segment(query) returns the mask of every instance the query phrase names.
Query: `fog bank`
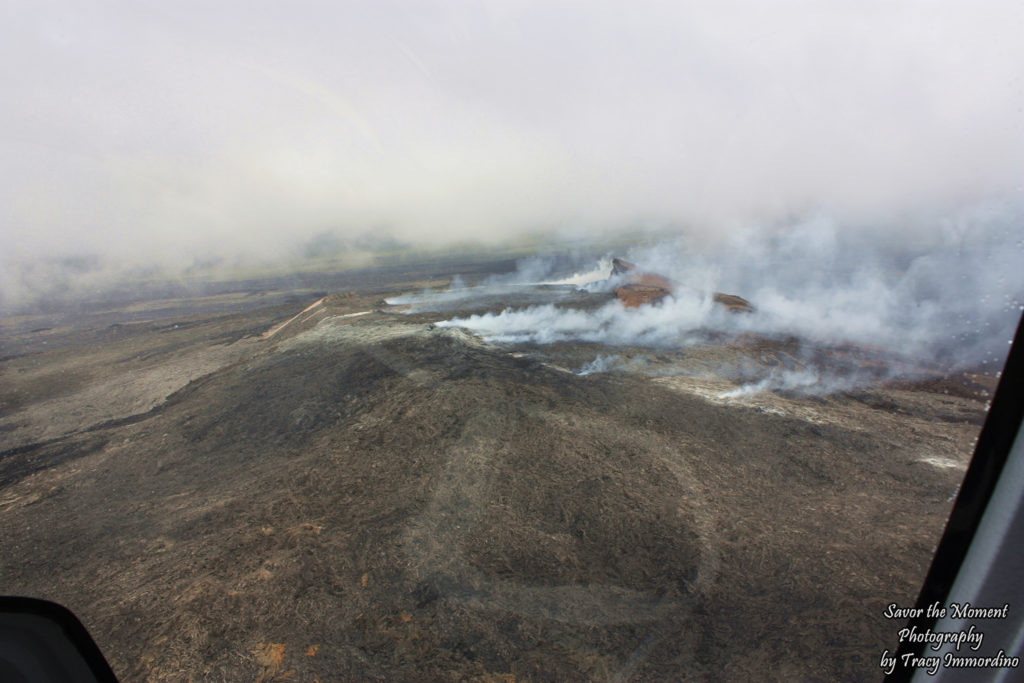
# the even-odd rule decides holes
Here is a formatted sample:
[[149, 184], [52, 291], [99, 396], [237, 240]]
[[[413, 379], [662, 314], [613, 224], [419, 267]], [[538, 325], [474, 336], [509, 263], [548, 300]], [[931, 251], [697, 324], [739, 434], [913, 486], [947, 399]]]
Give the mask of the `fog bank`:
[[347, 245], [361, 234], [433, 247], [468, 240], [494, 244], [536, 230], [586, 237], [626, 228], [668, 228], [713, 240], [738, 228], [818, 211], [842, 221], [888, 221], [937, 209], [945, 211], [991, 198], [1019, 197], [1024, 168], [1023, 6], [1015, 2], [811, 2], [788, 0], [757, 5], [716, 2], [660, 3], [474, 2], [272, 2], [163, 3], [116, 0], [95, 5], [53, 0], [9, 4], [0, 11], [0, 76], [5, 95], [0, 123], [0, 299], [22, 303], [50, 295], [52, 278], [72, 290], [107, 285], [128, 272], [180, 273], [197, 266], [261, 266], [297, 258], [320, 239]]

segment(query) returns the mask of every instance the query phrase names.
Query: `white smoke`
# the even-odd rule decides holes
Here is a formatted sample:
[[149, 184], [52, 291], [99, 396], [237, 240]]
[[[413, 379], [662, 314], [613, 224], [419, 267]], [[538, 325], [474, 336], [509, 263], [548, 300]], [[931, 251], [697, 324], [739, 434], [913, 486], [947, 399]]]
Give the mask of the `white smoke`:
[[[850, 226], [820, 215], [785, 225], [738, 231], [718, 243], [698, 247], [679, 240], [640, 249], [625, 255], [647, 271], [661, 273], [683, 284], [672, 296], [657, 304], [628, 309], [614, 299], [592, 311], [544, 304], [449, 320], [441, 325], [464, 327], [494, 342], [546, 344], [571, 340], [616, 345], [679, 347], [695, 343], [703, 332], [795, 337], [820, 344], [853, 344], [957, 366], [968, 364], [1001, 364], [1019, 317], [1024, 296], [1024, 244], [1021, 237], [1022, 207], [992, 204], [976, 206], [929, 220], [911, 217], [901, 226]], [[753, 314], [732, 314], [713, 304], [711, 293], [716, 291], [743, 296], [757, 308]], [[591, 281], [585, 288], [599, 291], [612, 285], [607, 281]]]
[[821, 376], [818, 371], [812, 368], [796, 371], [773, 371], [767, 376], [758, 381], [745, 384], [734, 390], [720, 394], [719, 398], [726, 399], [752, 395], [769, 391], [798, 391], [804, 393], [826, 393], [844, 388], [849, 388], [853, 384], [840, 387], [834, 381], [829, 381], [827, 387], [823, 385]]
[[595, 267], [575, 272], [571, 275], [560, 279], [541, 282], [536, 284], [557, 286], [566, 285], [573, 286], [577, 288], [586, 289], [607, 281], [612, 270], [612, 257], [606, 256], [599, 260]]
[[701, 327], [704, 322], [727, 314], [712, 309], [711, 299], [691, 292], [685, 292], [676, 297], [667, 298], [660, 304], [626, 309], [618, 300], [612, 300], [593, 311], [559, 307], [553, 304], [531, 306], [519, 309], [508, 308], [497, 314], [489, 313], [450, 320], [439, 323], [441, 327], [454, 326], [466, 328], [492, 342], [507, 343], [533, 343], [544, 344], [574, 340], [615, 345], [664, 346], [684, 346], [694, 331]]
[[384, 299], [388, 305], [406, 305], [405, 313], [413, 313], [427, 311], [449, 310], [456, 304], [463, 306], [490, 299], [542, 292], [546, 294], [549, 300], [557, 300], [579, 289], [606, 288], [612, 268], [611, 256], [603, 256], [594, 266], [592, 258], [582, 270], [578, 262], [583, 257], [577, 251], [565, 254], [543, 254], [521, 259], [516, 264], [516, 270], [509, 273], [490, 275], [474, 285], [469, 285], [459, 274], [453, 278], [447, 289], [427, 288], [419, 292], [412, 292]]
[[591, 361], [580, 367], [575, 373], [580, 376], [585, 376], [593, 374], [608, 372], [615, 369], [621, 365], [621, 361], [618, 355], [609, 355], [599, 354]]

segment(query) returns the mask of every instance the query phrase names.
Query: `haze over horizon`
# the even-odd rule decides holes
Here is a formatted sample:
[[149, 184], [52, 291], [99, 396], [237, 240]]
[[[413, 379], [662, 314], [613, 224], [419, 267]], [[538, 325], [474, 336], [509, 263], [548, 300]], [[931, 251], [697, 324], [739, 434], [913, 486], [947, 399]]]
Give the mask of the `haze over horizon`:
[[0, 118], [0, 301], [20, 301], [44, 294], [51, 272], [35, 264], [81, 257], [94, 259], [96, 269], [138, 267], [184, 268], [200, 260], [271, 260], [296, 254], [319, 235], [350, 239], [369, 234], [433, 248], [454, 241], [500, 242], [536, 230], [583, 236], [619, 229], [674, 226], [696, 240], [778, 225], [791, 216], [825, 215], [893, 242], [947, 239], [949, 219], [976, 205], [1009, 206], [1013, 222], [1023, 216], [1024, 140], [1024, 8], [1018, 3], [897, 2], [641, 3], [514, 2], [216, 3], [107, 2], [90, 5], [58, 1], [5, 6], [0, 27], [5, 102]]

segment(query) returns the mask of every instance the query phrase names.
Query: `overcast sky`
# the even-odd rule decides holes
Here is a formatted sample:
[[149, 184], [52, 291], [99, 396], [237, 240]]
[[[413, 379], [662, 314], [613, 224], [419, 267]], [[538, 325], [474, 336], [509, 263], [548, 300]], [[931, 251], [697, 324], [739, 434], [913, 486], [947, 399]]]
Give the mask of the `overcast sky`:
[[523, 230], [674, 223], [711, 229], [815, 209], [863, 219], [999, 196], [1020, 196], [1024, 176], [1024, 3], [919, 1], [653, 2], [321, 2], [6, 1], [0, 8], [0, 260], [7, 262], [82, 252], [134, 262], [186, 259], [201, 253], [270, 255], [327, 230], [353, 235], [371, 230], [415, 241], [505, 237]]

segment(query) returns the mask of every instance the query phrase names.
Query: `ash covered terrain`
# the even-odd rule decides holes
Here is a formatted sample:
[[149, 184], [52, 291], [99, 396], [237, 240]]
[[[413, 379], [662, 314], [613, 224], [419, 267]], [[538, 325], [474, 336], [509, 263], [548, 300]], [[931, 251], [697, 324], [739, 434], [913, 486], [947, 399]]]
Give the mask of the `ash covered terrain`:
[[963, 366], [866, 343], [829, 343], [762, 325], [766, 302], [752, 298], [754, 313], [731, 313], [696, 289], [631, 309], [615, 298], [605, 260], [578, 277], [532, 281], [506, 263], [452, 264], [378, 272], [334, 293], [264, 281], [245, 294], [212, 293], [115, 305], [70, 317], [25, 315], [6, 319], [0, 395], [0, 519], [4, 591], [59, 601], [77, 613], [124, 680], [875, 680], [879, 653], [893, 646], [894, 626], [882, 616], [888, 603], [912, 604], [943, 527], [997, 380], [998, 363]]
[[898, 627], [884, 612], [913, 603], [946, 523], [1024, 306], [1024, 137], [1021, 133], [1024, 4], [1014, 0], [985, 3], [812, 3], [630, 2], [365, 2], [88, 3], [54, 0], [3, 11], [0, 133], [0, 591], [63, 602], [82, 619], [123, 681], [877, 681], [882, 652], [897, 649]]

